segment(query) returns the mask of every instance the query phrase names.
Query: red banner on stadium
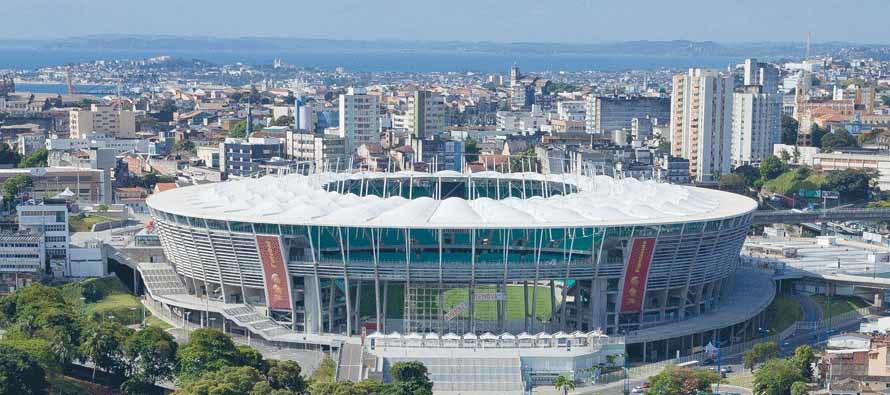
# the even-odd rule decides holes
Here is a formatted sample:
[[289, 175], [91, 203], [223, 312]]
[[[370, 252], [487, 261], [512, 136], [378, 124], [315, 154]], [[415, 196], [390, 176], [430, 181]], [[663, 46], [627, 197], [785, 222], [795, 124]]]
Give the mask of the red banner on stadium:
[[655, 238], [637, 238], [633, 240], [629, 261], [625, 269], [621, 307], [620, 312], [639, 312], [642, 308], [646, 287], [647, 278], [656, 240]]
[[257, 235], [256, 239], [264, 274], [267, 305], [269, 309], [284, 310], [292, 310], [290, 287], [290, 281], [280, 245], [279, 237], [275, 236], [265, 236]]

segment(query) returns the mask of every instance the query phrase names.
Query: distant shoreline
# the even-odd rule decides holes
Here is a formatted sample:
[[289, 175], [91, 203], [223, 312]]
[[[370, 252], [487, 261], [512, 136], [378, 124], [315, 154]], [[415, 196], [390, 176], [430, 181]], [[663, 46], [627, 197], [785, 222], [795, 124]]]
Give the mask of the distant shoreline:
[[[15, 84], [20, 85], [18, 84], [27, 85], [67, 85], [66, 82], [46, 80], [47, 81], [41, 80], [26, 80], [15, 78]], [[91, 83], [75, 83], [76, 86], [107, 86], [103, 84]]]

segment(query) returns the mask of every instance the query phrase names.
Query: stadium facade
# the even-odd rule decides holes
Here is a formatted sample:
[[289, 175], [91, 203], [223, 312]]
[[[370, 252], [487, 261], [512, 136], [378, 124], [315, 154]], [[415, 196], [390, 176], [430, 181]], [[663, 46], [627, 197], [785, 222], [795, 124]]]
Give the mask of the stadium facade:
[[274, 176], [174, 189], [147, 199], [167, 258], [191, 294], [224, 303], [243, 303], [263, 308], [273, 320], [300, 333], [350, 335], [364, 331], [435, 333], [514, 333], [600, 331], [614, 336], [694, 318], [720, 308], [726, 289], [731, 287], [741, 249], [757, 203], [743, 196], [706, 189], [600, 176], [484, 172], [469, 174], [446, 171], [434, 173], [321, 173]]

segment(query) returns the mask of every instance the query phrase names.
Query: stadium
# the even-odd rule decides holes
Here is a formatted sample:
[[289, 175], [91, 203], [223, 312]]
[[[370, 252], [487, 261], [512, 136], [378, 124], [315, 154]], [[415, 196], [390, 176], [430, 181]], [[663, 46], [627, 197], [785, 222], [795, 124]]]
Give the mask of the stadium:
[[725, 288], [729, 287], [756, 202], [745, 197], [706, 189], [600, 176], [484, 172], [468, 174], [446, 172], [346, 173], [325, 172], [271, 176], [176, 189], [152, 196], [148, 201], [165, 253], [191, 294], [226, 303], [243, 303], [266, 308], [271, 319], [300, 333], [353, 335], [365, 331], [416, 333], [601, 331], [607, 334], [624, 334], [700, 315], [718, 308]]

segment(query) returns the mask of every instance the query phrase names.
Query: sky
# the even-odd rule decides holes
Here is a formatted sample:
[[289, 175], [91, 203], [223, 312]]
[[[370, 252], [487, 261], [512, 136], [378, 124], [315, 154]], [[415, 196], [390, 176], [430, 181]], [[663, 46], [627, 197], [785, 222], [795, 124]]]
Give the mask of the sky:
[[390, 39], [448, 41], [543, 42], [588, 43], [636, 40], [682, 40], [732, 42], [770, 41], [775, 42], [804, 41], [808, 32], [812, 32], [813, 42], [842, 41], [865, 43], [890, 43], [890, 27], [886, 19], [890, 14], [890, 0], [499, 0], [83, 0], [0, 0], [5, 15], [0, 23], [0, 39], [35, 39], [60, 38], [99, 34], [126, 34], [231, 37], [261, 36], [372, 40]]

